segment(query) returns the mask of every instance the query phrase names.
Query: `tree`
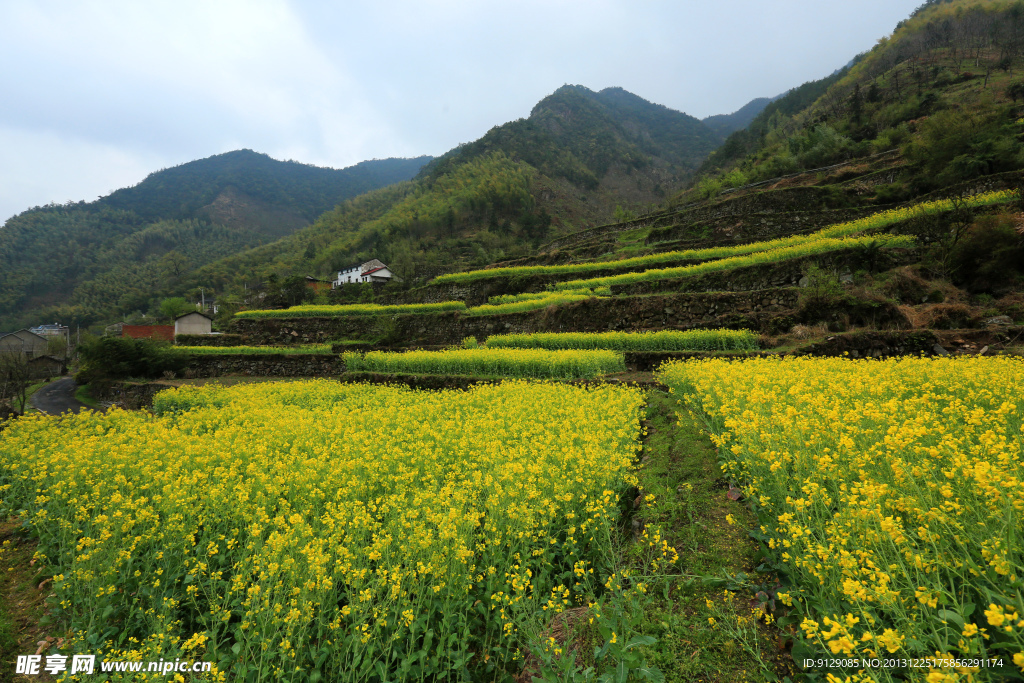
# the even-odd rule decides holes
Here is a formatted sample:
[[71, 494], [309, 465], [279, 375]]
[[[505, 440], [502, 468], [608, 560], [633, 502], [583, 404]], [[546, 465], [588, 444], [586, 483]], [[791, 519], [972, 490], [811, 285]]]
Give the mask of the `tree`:
[[1006, 90], [1006, 94], [1016, 103], [1018, 99], [1024, 99], [1024, 81], [1019, 81], [1011, 84]]
[[158, 269], [164, 279], [171, 282], [177, 281], [188, 270], [189, 262], [188, 258], [176, 249], [166, 253], [160, 259], [158, 263]]
[[62, 361], [66, 361], [68, 357], [69, 343], [67, 338], [60, 334], [59, 336], [51, 337], [47, 340], [46, 355], [61, 359]]
[[87, 337], [79, 347], [80, 369], [75, 378], [76, 382], [83, 384], [102, 379], [155, 378], [160, 376], [165, 372], [179, 372], [188, 361], [188, 353], [172, 346], [167, 342], [150, 339], [134, 339], [130, 337]]
[[455, 231], [456, 216], [452, 207], [448, 206], [447, 210], [444, 215], [443, 222], [446, 234], [450, 237], [454, 237]]
[[0, 401], [6, 401], [10, 403], [12, 408], [20, 413], [24, 413], [27, 399], [27, 390], [29, 382], [29, 368], [25, 354], [20, 350], [6, 349], [0, 352]]
[[195, 307], [187, 302], [183, 297], [173, 297], [162, 300], [160, 304], [160, 309], [161, 313], [173, 321], [178, 317], [195, 309]]

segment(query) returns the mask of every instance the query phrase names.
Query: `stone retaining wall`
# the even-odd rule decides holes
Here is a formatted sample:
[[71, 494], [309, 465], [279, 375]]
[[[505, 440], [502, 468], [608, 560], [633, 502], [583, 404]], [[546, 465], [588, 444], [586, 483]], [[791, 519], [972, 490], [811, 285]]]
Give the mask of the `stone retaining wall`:
[[138, 409], [151, 406], [154, 397], [158, 392], [175, 386], [166, 383], [156, 382], [145, 383], [122, 381], [97, 381], [89, 384], [90, 394], [97, 401], [103, 403], [111, 403], [125, 409]]
[[275, 376], [287, 377], [293, 376], [323, 377], [336, 375], [344, 371], [344, 364], [338, 356], [322, 354], [263, 354], [259, 355], [241, 355], [193, 356], [182, 374], [186, 378], [214, 377], [224, 375]]
[[[746, 314], [783, 312], [796, 306], [798, 289], [762, 292], [677, 293], [642, 297], [595, 298], [527, 312], [488, 316], [467, 316], [455, 311], [433, 315], [397, 315], [383, 320], [392, 327], [390, 336], [408, 345], [458, 345], [465, 337], [472, 336], [482, 339], [491, 334], [572, 331], [638, 330], [728, 325], [727, 317], [741, 318]], [[237, 319], [231, 322], [233, 331], [246, 336], [252, 345], [271, 345], [287, 343], [322, 343], [337, 339], [363, 338], [383, 324], [380, 319], [362, 316], [341, 318]]]
[[[611, 286], [611, 294], [631, 296], [670, 291], [755, 291], [799, 285], [811, 264], [815, 264], [823, 269], [836, 271], [842, 278], [852, 275], [851, 271], [864, 265], [858, 262], [862, 252], [856, 249], [843, 250], [739, 268], [687, 277], [656, 280]], [[874, 269], [884, 271], [898, 266], [917, 262], [920, 257], [917, 249], [883, 249], [878, 254]]]
[[[693, 260], [679, 260], [671, 263], [625, 269], [606, 269], [574, 275], [526, 275], [495, 277], [467, 283], [432, 285], [418, 288], [402, 294], [388, 303], [434, 303], [462, 300], [469, 308], [485, 304], [490, 297], [511, 294], [540, 292], [557, 283], [572, 279], [586, 279], [698, 263]], [[861, 254], [857, 249], [844, 250], [783, 261], [753, 265], [712, 274], [687, 278], [686, 291], [748, 291], [796, 284], [811, 261], [846, 273], [862, 267], [858, 260]], [[874, 267], [878, 271], [914, 262], [920, 258], [918, 252], [911, 249], [885, 249]], [[641, 284], [613, 287], [613, 293], [636, 294], [679, 289], [683, 286], [681, 278], [676, 284], [660, 285], [671, 281], [664, 280]]]
[[738, 215], [730, 214], [704, 221], [668, 226], [652, 230], [644, 242], [649, 245], [660, 241], [691, 239], [704, 233], [715, 235], [698, 241], [710, 243], [707, 246], [728, 246], [732, 244], [768, 240], [791, 235], [814, 232], [830, 225], [851, 221], [891, 208], [897, 205], [877, 205], [868, 207], [805, 212], [787, 212], [755, 213]]
[[202, 334], [184, 334], [175, 336], [175, 344], [179, 346], [189, 347], [190, 346], [201, 346], [224, 347], [245, 345], [245, 340], [241, 336], [232, 334], [212, 334], [208, 335]]

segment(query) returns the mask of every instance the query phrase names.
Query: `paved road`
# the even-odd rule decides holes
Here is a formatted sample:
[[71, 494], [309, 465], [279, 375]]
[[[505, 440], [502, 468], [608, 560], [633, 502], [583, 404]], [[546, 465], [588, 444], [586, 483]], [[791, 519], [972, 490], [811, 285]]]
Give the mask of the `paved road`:
[[48, 414], [61, 414], [68, 411], [78, 413], [83, 409], [92, 409], [73, 397], [78, 386], [72, 378], [66, 377], [52, 382], [40, 389], [31, 397], [30, 402], [36, 409]]

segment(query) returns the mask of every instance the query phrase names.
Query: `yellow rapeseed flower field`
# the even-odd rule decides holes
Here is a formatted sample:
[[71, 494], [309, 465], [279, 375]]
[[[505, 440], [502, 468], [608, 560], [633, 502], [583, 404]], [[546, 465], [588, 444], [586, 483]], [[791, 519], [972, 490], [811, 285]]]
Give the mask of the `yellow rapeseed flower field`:
[[1022, 451], [1024, 364], [1020, 359], [975, 357], [873, 361], [812, 358], [758, 359], [735, 362], [716, 360], [665, 365], [659, 376], [692, 412], [705, 419], [727, 475], [739, 484], [762, 518], [761, 536], [779, 556], [781, 573], [791, 583], [779, 597], [791, 604], [790, 620], [799, 627], [810, 657], [893, 660], [904, 664], [846, 673], [856, 680], [888, 680], [909, 675], [914, 680], [989, 680], [986, 666], [998, 660], [1004, 673], [1024, 667], [1024, 455]]
[[104, 654], [107, 658], [215, 660], [227, 680], [407, 681], [462, 676], [465, 669], [492, 678], [505, 668], [516, 673], [521, 623], [601, 595], [614, 578], [612, 543], [620, 492], [636, 483], [630, 472], [639, 444], [643, 395], [636, 389], [518, 382], [436, 393], [324, 381], [190, 388], [158, 394], [153, 413], [119, 411], [21, 419], [0, 433], [0, 486], [4, 511], [19, 515], [39, 537], [38, 557], [57, 571], [52, 585], [59, 604], [58, 621], [74, 630], [68, 651]]

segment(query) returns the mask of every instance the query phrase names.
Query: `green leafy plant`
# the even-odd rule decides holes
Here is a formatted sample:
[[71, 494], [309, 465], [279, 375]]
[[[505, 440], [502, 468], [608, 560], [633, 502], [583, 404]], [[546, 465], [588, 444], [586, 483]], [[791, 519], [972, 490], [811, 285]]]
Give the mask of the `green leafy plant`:
[[148, 339], [134, 339], [130, 337], [92, 337], [84, 340], [78, 347], [80, 369], [75, 378], [79, 385], [102, 379], [153, 378], [159, 377], [166, 372], [179, 372], [187, 362], [188, 353], [171, 345], [167, 342]]

